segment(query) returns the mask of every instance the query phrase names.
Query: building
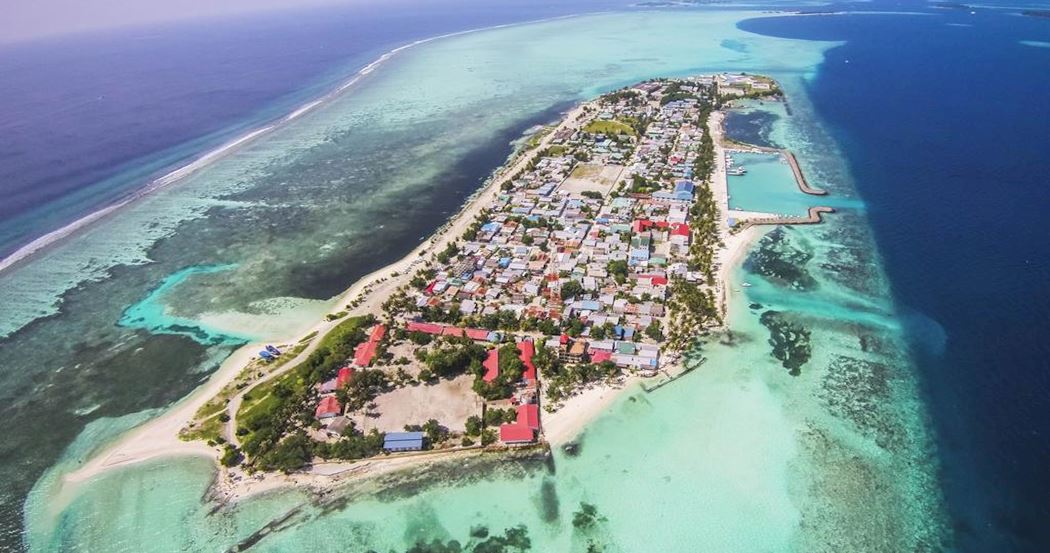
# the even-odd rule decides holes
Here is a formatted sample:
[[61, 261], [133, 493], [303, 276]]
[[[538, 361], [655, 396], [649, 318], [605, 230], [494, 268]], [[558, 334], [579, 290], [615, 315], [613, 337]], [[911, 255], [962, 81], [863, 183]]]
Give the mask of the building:
[[517, 409], [517, 418], [515, 423], [503, 424], [500, 427], [500, 441], [505, 444], [511, 445], [532, 443], [535, 439], [535, 434], [539, 429], [539, 409], [537, 404], [531, 403], [519, 405]]
[[389, 452], [418, 451], [423, 449], [425, 433], [421, 432], [392, 432], [385, 434], [384, 449]]
[[486, 359], [483, 363], [483, 367], [487, 370], [486, 371], [482, 378], [484, 382], [489, 383], [495, 380], [499, 376], [499, 371], [498, 348], [490, 350]]
[[535, 383], [537, 379], [537, 373], [536, 368], [533, 362], [533, 358], [535, 351], [533, 342], [529, 341], [517, 342], [517, 347], [520, 353], [519, 358], [526, 367], [523, 376], [527, 383]]
[[320, 420], [323, 420], [335, 417], [341, 414], [342, 410], [340, 403], [335, 396], [327, 396], [322, 398], [315, 411], [315, 417]]
[[511, 445], [518, 444], [525, 444], [532, 443], [535, 438], [534, 431], [527, 426], [515, 423], [516, 424], [504, 424], [500, 426], [500, 441], [505, 444]]
[[353, 426], [351, 419], [345, 416], [338, 416], [331, 419], [330, 420], [325, 429], [326, 433], [330, 436], [335, 437], [341, 436], [346, 429]]
[[348, 384], [354, 373], [354, 369], [350, 367], [343, 367], [339, 369], [336, 380], [336, 388], [343, 388]]

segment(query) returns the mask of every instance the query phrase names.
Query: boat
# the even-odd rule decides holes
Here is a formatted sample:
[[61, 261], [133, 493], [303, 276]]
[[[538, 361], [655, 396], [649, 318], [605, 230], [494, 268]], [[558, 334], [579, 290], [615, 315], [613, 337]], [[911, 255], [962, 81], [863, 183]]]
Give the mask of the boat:
[[741, 284], [741, 286], [745, 287], [749, 287], [753, 286], [749, 283], [745, 282]]
[[727, 170], [727, 174], [735, 176], [741, 176], [747, 173], [745, 168], [741, 167], [737, 167]]

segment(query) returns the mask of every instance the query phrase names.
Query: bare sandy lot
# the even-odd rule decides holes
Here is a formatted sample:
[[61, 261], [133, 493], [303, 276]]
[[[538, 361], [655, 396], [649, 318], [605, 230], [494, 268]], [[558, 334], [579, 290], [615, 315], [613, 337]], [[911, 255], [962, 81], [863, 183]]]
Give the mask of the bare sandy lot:
[[377, 417], [357, 413], [352, 418], [358, 428], [367, 432], [374, 428], [382, 432], [403, 431], [405, 425], [414, 424], [422, 424], [430, 419], [435, 419], [442, 425], [453, 431], [463, 431], [465, 420], [472, 415], [481, 415], [481, 401], [471, 388], [473, 380], [472, 375], [462, 375], [452, 380], [441, 380], [437, 384], [429, 385], [406, 386], [380, 396], [375, 400]]
[[562, 182], [559, 189], [578, 194], [587, 191], [599, 192], [604, 196], [609, 194], [613, 186], [619, 179], [625, 166], [612, 164], [607, 165], [592, 163], [582, 163], [577, 166], [570, 175]]

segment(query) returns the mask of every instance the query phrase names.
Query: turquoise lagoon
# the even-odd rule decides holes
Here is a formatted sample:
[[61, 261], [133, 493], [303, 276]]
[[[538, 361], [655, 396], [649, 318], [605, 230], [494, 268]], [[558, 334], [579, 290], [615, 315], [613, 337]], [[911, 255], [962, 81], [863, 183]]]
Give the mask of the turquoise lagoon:
[[729, 195], [729, 207], [734, 210], [758, 212], [790, 216], [807, 216], [809, 206], [814, 204], [814, 197], [806, 195], [797, 187], [794, 176], [784, 156], [780, 154], [766, 153], [734, 152], [730, 155], [734, 162], [734, 167], [746, 169], [745, 175], [728, 175]]
[[[110, 472], [68, 495], [59, 488], [61, 473], [128, 423], [126, 418], [94, 421], [60, 463], [39, 481], [26, 504], [26, 541], [32, 551], [122, 551], [229, 550], [240, 544], [256, 551], [403, 551], [420, 542], [478, 543], [483, 529], [496, 537], [521, 526], [535, 551], [826, 551], [935, 549], [947, 538], [927, 424], [884, 277], [861, 211], [845, 209], [822, 226], [772, 230], [761, 239], [733, 280], [728, 332], [701, 337], [697, 353], [707, 359], [697, 371], [655, 392], [631, 389], [580, 437], [578, 453], [553, 452], [552, 462], [438, 468], [401, 486], [373, 490], [367, 482], [349, 485], [321, 499], [293, 489], [220, 506], [206, 495], [214, 470], [200, 459], [171, 459]], [[197, 274], [164, 298], [167, 314], [203, 320], [216, 306], [234, 314], [271, 288], [259, 282], [294, 274], [294, 263], [325, 258], [326, 252], [376, 248], [375, 229], [382, 225], [394, 235], [440, 191], [441, 173], [480, 145], [539, 113], [647, 78], [727, 70], [761, 72], [779, 79], [792, 103], [791, 114], [775, 118], [777, 140], [797, 154], [812, 184], [853, 202], [849, 173], [806, 98], [806, 84], [833, 43], [776, 39], [743, 32], [734, 23], [755, 13], [679, 11], [599, 15], [497, 29], [435, 41], [397, 55], [343, 96], [135, 206], [63, 250], [14, 277], [41, 279], [47, 264], [75, 267], [81, 253], [111, 262], [148, 263], [144, 249], [188, 220], [208, 221], [217, 205], [221, 220], [255, 205], [295, 205], [299, 219], [288, 239], [277, 233], [215, 251], [212, 261], [237, 265], [219, 275]], [[792, 376], [771, 354], [771, 336], [784, 325], [809, 339], [790, 346], [811, 351], [798, 376]], [[578, 529], [571, 521], [585, 502], [599, 514], [592, 524]], [[42, 287], [41, 297], [20, 298], [28, 314], [51, 301]], [[345, 195], [330, 184], [341, 179], [371, 182]], [[73, 284], [49, 280], [54, 291]]]

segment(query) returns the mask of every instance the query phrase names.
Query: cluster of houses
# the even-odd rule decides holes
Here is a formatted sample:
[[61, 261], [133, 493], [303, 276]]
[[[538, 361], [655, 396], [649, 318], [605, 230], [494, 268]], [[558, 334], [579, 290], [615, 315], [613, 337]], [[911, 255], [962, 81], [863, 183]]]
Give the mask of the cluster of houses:
[[[645, 374], [653, 374], [660, 368], [660, 333], [648, 330], [664, 319], [671, 280], [676, 277], [696, 281], [700, 276], [689, 271], [686, 261], [692, 236], [689, 218], [697, 187], [691, 176], [705, 122], [700, 120], [700, 103], [714, 96], [715, 77], [642, 83], [627, 93], [604, 97], [576, 129], [561, 129], [552, 136], [552, 148], [514, 181], [488, 208], [487, 217], [459, 246], [458, 254], [436, 268], [424, 286], [412, 292], [416, 308], [458, 312], [467, 320], [508, 311], [520, 319], [550, 320], [564, 331], [550, 338], [533, 331], [535, 342], [558, 352], [564, 362], [608, 362]], [[497, 343], [503, 338], [499, 332], [417, 320], [420, 312], [404, 313], [406, 330], [438, 335], [465, 336], [483, 343]], [[519, 421], [500, 427], [500, 439], [508, 444], [534, 440], [539, 426], [535, 404], [527, 401], [519, 404]], [[620, 172], [612, 187], [596, 181], [590, 188], [576, 170], [585, 164], [590, 175], [610, 169]], [[588, 128], [628, 128], [625, 122], [645, 121], [644, 132], [612, 137], [584, 130]], [[495, 346], [486, 363], [486, 379], [494, 378], [498, 365]], [[567, 324], [576, 319], [583, 329], [571, 337], [564, 333]], [[536, 386], [534, 370], [524, 378], [523, 387]], [[634, 182], [645, 182], [646, 192], [631, 191]], [[664, 92], [673, 84], [675, 97], [664, 102]], [[595, 121], [610, 121], [619, 125], [587, 125]], [[531, 340], [517, 344], [532, 349]]]
[[340, 404], [336, 394], [337, 390], [344, 388], [348, 385], [356, 370], [369, 367], [375, 359], [377, 347], [386, 335], [387, 329], [384, 324], [376, 324], [369, 332], [368, 339], [357, 346], [355, 350], [352, 362], [338, 369], [336, 377], [316, 385], [320, 397], [315, 410], [315, 418], [325, 424], [325, 432], [331, 436], [339, 436], [351, 423], [350, 418], [344, 415], [344, 406]]
[[[527, 368], [513, 400], [517, 410], [517, 421], [499, 426], [499, 440], [506, 444], [530, 443], [538, 439], [540, 425], [538, 404], [540, 383], [532, 359], [538, 346], [551, 349], [566, 363], [611, 363], [639, 374], [655, 374], [661, 367], [662, 326], [667, 314], [666, 302], [675, 278], [697, 281], [701, 276], [689, 270], [687, 261], [693, 236], [689, 214], [698, 188], [692, 179], [699, 143], [706, 130], [702, 106], [720, 90], [754, 90], [769, 83], [748, 76], [721, 76], [644, 82], [625, 92], [603, 96], [576, 126], [561, 128], [552, 135], [547, 152], [516, 177], [487, 208], [486, 217], [459, 241], [457, 251], [425, 272], [422, 284], [408, 292], [415, 307], [397, 315], [405, 330], [437, 336], [464, 337], [491, 346], [482, 378], [489, 383], [499, 375], [499, 344], [505, 340], [502, 332], [478, 327], [483, 317], [510, 313], [519, 320], [549, 321], [545, 331], [516, 331], [519, 357]], [[330, 431], [348, 423], [333, 392], [351, 379], [355, 368], [368, 367], [387, 328], [377, 324], [368, 341], [359, 346], [350, 365], [341, 369], [334, 380], [320, 384], [316, 418], [326, 420]], [[418, 436], [396, 434], [390, 450], [412, 449]], [[461, 325], [426, 320], [425, 313], [458, 313]], [[595, 129], [618, 133], [609, 136]]]

